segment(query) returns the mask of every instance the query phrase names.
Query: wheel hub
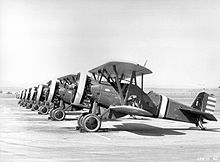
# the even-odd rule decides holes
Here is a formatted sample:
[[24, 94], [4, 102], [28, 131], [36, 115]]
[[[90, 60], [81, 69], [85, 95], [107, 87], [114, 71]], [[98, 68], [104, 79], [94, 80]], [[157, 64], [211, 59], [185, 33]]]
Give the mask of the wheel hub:
[[87, 119], [86, 123], [86, 127], [90, 129], [91, 130], [95, 129], [97, 127], [98, 123], [96, 119], [92, 117], [88, 118], [90, 119]]
[[62, 111], [58, 111], [55, 113], [55, 116], [57, 119], [61, 119], [63, 116], [63, 112]]

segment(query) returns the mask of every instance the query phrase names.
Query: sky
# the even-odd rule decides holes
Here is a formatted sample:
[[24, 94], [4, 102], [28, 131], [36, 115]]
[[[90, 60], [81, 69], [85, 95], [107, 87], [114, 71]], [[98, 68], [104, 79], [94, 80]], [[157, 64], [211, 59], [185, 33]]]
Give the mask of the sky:
[[121, 61], [134, 62], [143, 65], [147, 59], [146, 67], [154, 72], [144, 77], [145, 87], [164, 88], [213, 88], [220, 87], [220, 1], [218, 0], [146, 0], [0, 0], [0, 86], [30, 87], [69, 74], [76, 73], [80, 71], [87, 71], [107, 62], [120, 60]]

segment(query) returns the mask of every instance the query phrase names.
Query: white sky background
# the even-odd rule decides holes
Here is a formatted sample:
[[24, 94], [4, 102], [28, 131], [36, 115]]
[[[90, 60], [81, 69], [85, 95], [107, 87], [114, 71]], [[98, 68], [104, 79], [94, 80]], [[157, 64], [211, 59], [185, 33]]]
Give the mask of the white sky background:
[[0, 86], [17, 86], [24, 87], [31, 86], [41, 83], [45, 83], [50, 79], [77, 72], [83, 70], [89, 70], [110, 60], [125, 60], [143, 64], [147, 58], [147, 67], [153, 71], [153, 73], [145, 77], [145, 87], [175, 87], [210, 88], [220, 86], [220, 0], [156, 0], [98, 0], [94, 1], [90, 0], [21, 0], [0, 0]]

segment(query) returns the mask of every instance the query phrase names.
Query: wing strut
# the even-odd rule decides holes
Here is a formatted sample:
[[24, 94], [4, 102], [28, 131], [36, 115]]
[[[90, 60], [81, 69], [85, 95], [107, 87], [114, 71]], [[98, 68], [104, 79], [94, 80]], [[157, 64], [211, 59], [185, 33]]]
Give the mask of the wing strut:
[[115, 65], [113, 65], [113, 69], [116, 75], [115, 81], [116, 79], [116, 84], [117, 84], [120, 97], [120, 101], [123, 106], [124, 104], [124, 99], [122, 89], [120, 84], [117, 70]]
[[135, 79], [135, 85], [136, 83], [136, 76], [135, 71], [132, 71], [132, 76], [131, 76], [129, 85], [125, 96], [124, 103], [126, 104], [128, 98], [129, 90], [130, 85], [133, 83], [133, 79]]

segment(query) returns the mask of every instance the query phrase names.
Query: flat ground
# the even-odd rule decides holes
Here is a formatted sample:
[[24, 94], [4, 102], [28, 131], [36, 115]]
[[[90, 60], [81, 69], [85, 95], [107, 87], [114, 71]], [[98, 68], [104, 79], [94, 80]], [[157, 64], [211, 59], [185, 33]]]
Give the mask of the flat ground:
[[[0, 98], [0, 161], [88, 161], [220, 161], [220, 122], [209, 122], [206, 126], [209, 130], [203, 131], [196, 128], [191, 124], [165, 120], [148, 118], [134, 120], [128, 116], [122, 119], [115, 121], [107, 122], [103, 122], [101, 131], [96, 133], [81, 133], [74, 128], [77, 126], [76, 116], [68, 116], [68, 119], [60, 122], [47, 120], [47, 116], [38, 115], [37, 113], [18, 106], [15, 98]], [[178, 97], [173, 98], [184, 103], [189, 104], [194, 100], [190, 97]], [[218, 97], [215, 115], [220, 121], [220, 97]]]

